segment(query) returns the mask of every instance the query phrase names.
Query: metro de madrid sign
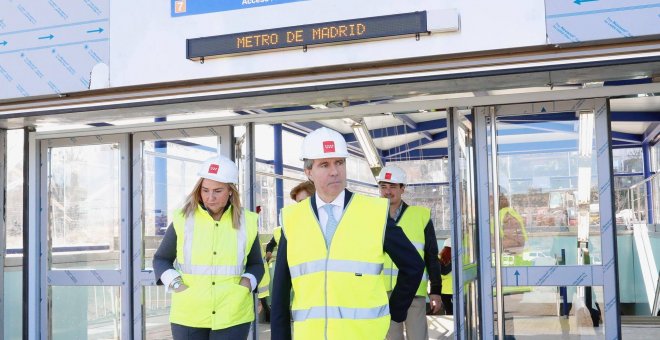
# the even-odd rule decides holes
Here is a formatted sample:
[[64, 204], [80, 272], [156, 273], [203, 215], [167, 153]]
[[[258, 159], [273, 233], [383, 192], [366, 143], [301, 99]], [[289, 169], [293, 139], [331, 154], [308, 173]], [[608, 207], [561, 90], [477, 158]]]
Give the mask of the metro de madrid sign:
[[186, 53], [187, 59], [203, 62], [205, 58], [220, 57], [222, 56], [263, 52], [271, 50], [300, 47], [305, 51], [309, 45], [336, 44], [410, 35], [419, 38], [419, 34], [428, 34], [426, 10], [419, 12], [403, 13], [391, 15], [361, 18], [337, 21], [285, 27], [215, 36], [187, 39], [186, 44]]
[[171, 0], [171, 16], [174, 17], [209, 13], [227, 11], [250, 8], [288, 3], [303, 1], [307, 0]]

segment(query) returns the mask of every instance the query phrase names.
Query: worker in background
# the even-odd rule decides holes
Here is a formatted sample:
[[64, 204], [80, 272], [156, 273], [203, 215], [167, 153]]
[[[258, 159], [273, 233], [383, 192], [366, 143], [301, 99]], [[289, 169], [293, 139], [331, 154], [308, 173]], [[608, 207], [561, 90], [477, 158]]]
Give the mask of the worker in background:
[[[263, 310], [264, 322], [270, 322], [270, 314], [271, 312], [270, 307], [267, 301], [267, 297], [269, 297], [270, 274], [269, 263], [273, 252], [281, 236], [281, 226], [277, 226], [274, 230], [273, 236], [266, 247], [266, 256], [264, 265], [265, 269], [265, 273], [258, 287], [258, 297], [260, 301], [259, 310], [260, 314]], [[315, 189], [313, 183], [308, 180], [297, 185], [290, 191], [290, 198], [296, 202], [299, 202], [308, 197], [314, 194]]]
[[441, 290], [440, 294], [445, 312], [446, 315], [453, 315], [453, 301], [452, 264], [451, 243], [451, 239], [446, 239], [444, 242], [443, 247], [438, 255], [440, 266]]
[[[379, 187], [380, 196], [389, 199], [389, 219], [402, 228], [405, 235], [415, 247], [419, 256], [425, 263], [425, 272], [409, 310], [405, 323], [391, 323], [387, 338], [391, 340], [404, 340], [404, 326], [407, 339], [428, 339], [428, 326], [426, 316], [426, 300], [429, 277], [431, 282], [429, 296], [432, 314], [437, 313], [441, 307], [441, 298], [440, 267], [437, 260], [438, 250], [434, 227], [430, 217], [430, 210], [424, 207], [409, 205], [401, 199], [407, 183], [405, 171], [396, 165], [388, 165], [382, 169], [376, 179]], [[392, 291], [397, 281], [398, 267], [392, 263], [390, 258], [386, 256], [384, 271], [385, 286], [388, 292]]]
[[[421, 280], [424, 268], [423, 262], [401, 228], [388, 223], [388, 201], [382, 198], [365, 196], [346, 190], [346, 170], [347, 146], [342, 134], [324, 127], [311, 132], [303, 139], [301, 157], [307, 177], [315, 184], [316, 192], [314, 196], [282, 209], [283, 234], [279, 246], [272, 293], [271, 340], [292, 339], [319, 339], [342, 340], [385, 339], [391, 319], [396, 322], [403, 322]], [[386, 252], [400, 268], [397, 283], [389, 299], [381, 275]], [[294, 295], [292, 305], [290, 299], [291, 287]], [[291, 316], [293, 320], [293, 333], [291, 329]]]
[[252, 293], [262, 277], [264, 268], [258, 237], [258, 215], [242, 208], [238, 188], [238, 168], [234, 162], [222, 155], [204, 161], [198, 172], [199, 179], [187, 197], [181, 209], [174, 213], [173, 221], [167, 229], [159, 247], [154, 255], [153, 264], [157, 284], [166, 286], [168, 291], [173, 291], [169, 318], [173, 339], [247, 339], [251, 323], [254, 319], [254, 302]]
[[[299, 202], [308, 197], [312, 196], [315, 192], [315, 188], [313, 183], [309, 181], [305, 181], [295, 186], [290, 192], [290, 198], [296, 202]], [[269, 262], [272, 257], [274, 250], [278, 243], [281, 236], [281, 225], [273, 229], [273, 236], [266, 246], [265, 253], [266, 251], [266, 261]]]

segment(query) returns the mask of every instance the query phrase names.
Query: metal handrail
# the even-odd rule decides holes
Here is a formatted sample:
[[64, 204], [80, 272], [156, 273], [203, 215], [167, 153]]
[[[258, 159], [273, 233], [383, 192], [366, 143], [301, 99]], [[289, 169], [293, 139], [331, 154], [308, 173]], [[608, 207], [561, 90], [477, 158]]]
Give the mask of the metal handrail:
[[658, 279], [656, 283], [656, 289], [655, 296], [651, 313], [652, 316], [660, 316], [660, 273], [659, 271]]
[[660, 172], [657, 172], [651, 176], [629, 187], [630, 190], [634, 189], [639, 186], [646, 183], [647, 182], [652, 180], [656, 177], [660, 175]]

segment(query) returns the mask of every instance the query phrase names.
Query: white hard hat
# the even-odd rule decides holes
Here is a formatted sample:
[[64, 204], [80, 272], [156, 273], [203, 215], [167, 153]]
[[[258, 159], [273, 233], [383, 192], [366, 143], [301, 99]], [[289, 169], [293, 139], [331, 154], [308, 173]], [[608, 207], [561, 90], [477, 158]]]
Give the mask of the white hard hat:
[[198, 172], [198, 176], [206, 179], [210, 179], [218, 182], [238, 184], [238, 168], [234, 162], [225, 156], [220, 155], [208, 159], [201, 164]]
[[450, 248], [452, 247], [451, 243], [451, 239], [449, 238], [445, 240], [443, 246], [444, 247], [450, 247]]
[[379, 182], [383, 182], [406, 185], [406, 175], [403, 169], [395, 165], [388, 165], [383, 167], [380, 172], [376, 179], [378, 183]]
[[338, 158], [348, 158], [347, 144], [343, 136], [337, 131], [324, 127], [322, 127], [311, 132], [305, 137], [302, 144], [300, 160], [309, 159]]

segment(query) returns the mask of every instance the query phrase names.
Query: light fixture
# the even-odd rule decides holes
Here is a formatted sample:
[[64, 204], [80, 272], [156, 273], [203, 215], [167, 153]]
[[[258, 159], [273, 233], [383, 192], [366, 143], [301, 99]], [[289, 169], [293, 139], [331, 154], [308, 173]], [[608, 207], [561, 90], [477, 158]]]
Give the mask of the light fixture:
[[579, 156], [584, 157], [591, 157], [593, 145], [594, 127], [594, 115], [593, 111], [581, 111], [578, 113], [579, 117], [579, 137], [578, 141], [579, 149]]
[[383, 166], [379, 153], [372, 139], [367, 126], [363, 119], [358, 122], [351, 124], [354, 134], [364, 154], [366, 160], [371, 170], [374, 177], [378, 175]]

